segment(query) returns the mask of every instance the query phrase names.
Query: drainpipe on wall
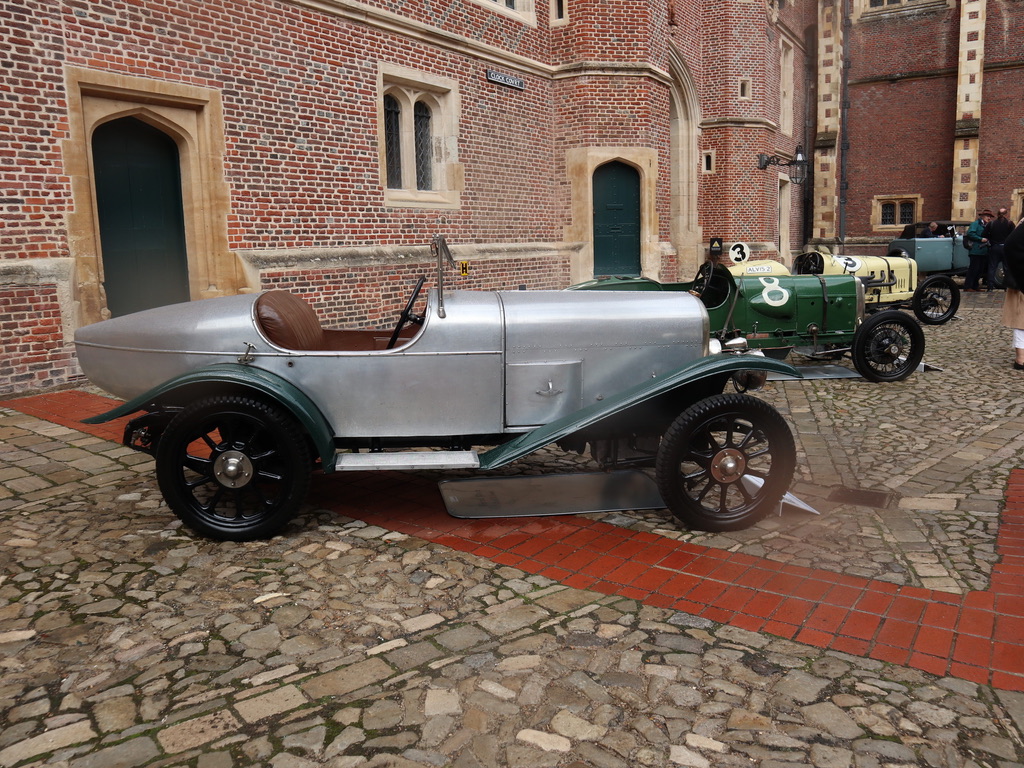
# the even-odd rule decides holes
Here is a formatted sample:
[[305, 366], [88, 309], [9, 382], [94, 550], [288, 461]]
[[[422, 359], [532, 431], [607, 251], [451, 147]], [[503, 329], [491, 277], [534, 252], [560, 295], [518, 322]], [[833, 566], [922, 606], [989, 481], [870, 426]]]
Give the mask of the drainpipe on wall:
[[809, 83], [816, 83], [813, 91], [814, 98], [805, 98], [805, 111], [803, 123], [803, 146], [808, 148], [807, 157], [808, 162], [806, 178], [800, 193], [801, 197], [802, 230], [801, 250], [809, 244], [813, 233], [814, 201], [814, 177], [816, 150], [815, 145], [815, 125], [818, 93], [817, 84], [818, 55], [817, 44], [817, 30], [815, 26], [813, 32], [805, 35], [806, 65], [805, 79]]
[[842, 0], [842, 39], [841, 44], [842, 58], [840, 100], [841, 108], [839, 134], [840, 170], [839, 187], [838, 238], [840, 246], [840, 253], [845, 253], [846, 229], [846, 208], [848, 184], [848, 151], [850, 144], [848, 136], [849, 86], [848, 82], [850, 62], [848, 51], [851, 25], [850, 10], [850, 0]]

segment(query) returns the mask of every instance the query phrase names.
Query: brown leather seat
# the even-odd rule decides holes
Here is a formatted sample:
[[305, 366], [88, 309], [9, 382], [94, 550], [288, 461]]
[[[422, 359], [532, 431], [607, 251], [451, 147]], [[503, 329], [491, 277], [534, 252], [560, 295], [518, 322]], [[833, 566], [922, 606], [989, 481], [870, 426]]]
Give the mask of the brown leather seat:
[[325, 342], [325, 333], [313, 308], [303, 299], [287, 291], [273, 290], [262, 294], [256, 301], [256, 316], [259, 324], [264, 333], [271, 342], [282, 348], [298, 350], [322, 350], [328, 348]]
[[[255, 311], [258, 324], [267, 339], [277, 346], [286, 349], [300, 351], [382, 351], [387, 349], [388, 332], [379, 330], [338, 330], [322, 328], [315, 310], [301, 297], [284, 290], [272, 290], [260, 295], [256, 302]], [[414, 335], [407, 327], [400, 338], [402, 345]]]

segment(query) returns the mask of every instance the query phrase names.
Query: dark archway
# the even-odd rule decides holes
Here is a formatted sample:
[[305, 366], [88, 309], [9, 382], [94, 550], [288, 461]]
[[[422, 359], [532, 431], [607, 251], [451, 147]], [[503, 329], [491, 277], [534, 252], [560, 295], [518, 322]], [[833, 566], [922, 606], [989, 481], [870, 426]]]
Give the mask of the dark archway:
[[614, 160], [595, 169], [593, 176], [593, 219], [594, 275], [621, 275], [636, 276], [641, 274], [641, 247], [640, 176], [635, 167]]
[[136, 118], [126, 117], [106, 123], [97, 128], [92, 139], [94, 173], [103, 267], [103, 281], [108, 311], [115, 317], [166, 304], [189, 301], [190, 296], [178, 146], [168, 135]]

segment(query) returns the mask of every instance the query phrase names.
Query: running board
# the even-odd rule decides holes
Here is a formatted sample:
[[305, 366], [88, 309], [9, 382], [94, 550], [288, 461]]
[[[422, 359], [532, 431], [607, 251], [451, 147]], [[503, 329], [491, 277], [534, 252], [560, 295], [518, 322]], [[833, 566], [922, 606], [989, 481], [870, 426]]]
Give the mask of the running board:
[[611, 472], [479, 477], [440, 481], [438, 486], [448, 512], [452, 517], [469, 519], [544, 516], [664, 508], [664, 503], [653, 480], [643, 472], [631, 470]]
[[336, 471], [355, 470], [406, 470], [479, 468], [479, 457], [475, 451], [400, 451], [394, 452], [337, 453], [335, 467]]
[[[821, 365], [802, 365], [798, 366], [804, 380], [829, 379], [852, 379], [863, 378], [856, 370], [839, 364], [823, 364]], [[914, 371], [920, 373], [936, 371], [943, 372], [942, 368], [922, 361]], [[784, 374], [768, 373], [767, 381], [797, 381], [791, 377]]]
[[[438, 486], [447, 510], [452, 517], [474, 519], [568, 515], [602, 512], [616, 512], [664, 508], [665, 504], [653, 479], [645, 473], [637, 470], [611, 472], [466, 478], [440, 481]], [[821, 513], [787, 491], [775, 510], [780, 517], [784, 512]], [[741, 480], [749, 493], [755, 493], [764, 482], [759, 477], [746, 475]]]

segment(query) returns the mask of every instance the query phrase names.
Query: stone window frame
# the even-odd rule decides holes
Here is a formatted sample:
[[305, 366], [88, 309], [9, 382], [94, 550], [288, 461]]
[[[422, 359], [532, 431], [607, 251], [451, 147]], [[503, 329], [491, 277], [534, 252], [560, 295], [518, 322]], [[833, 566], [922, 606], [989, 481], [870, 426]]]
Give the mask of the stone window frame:
[[1024, 216], [1024, 188], [1018, 188], [1011, 191], [1011, 201], [1009, 209], [1012, 220], [1016, 223], [1020, 221]]
[[191, 85], [68, 66], [64, 72], [68, 104], [68, 138], [62, 149], [74, 204], [68, 216], [69, 239], [75, 264], [75, 284], [73, 288], [80, 324], [95, 323], [110, 316], [103, 290], [103, 267], [93, 174], [92, 134], [100, 124], [130, 116], [154, 126], [172, 138], [178, 146], [181, 168], [182, 198], [191, 300], [232, 294], [251, 289], [241, 266], [230, 249], [227, 228], [231, 194], [224, 174], [225, 130], [220, 91]]
[[[378, 139], [380, 179], [385, 205], [391, 207], [441, 208], [453, 209], [461, 207], [461, 192], [463, 188], [463, 167], [458, 161], [458, 119], [460, 111], [459, 87], [455, 81], [427, 74], [403, 66], [381, 63], [378, 68]], [[401, 110], [401, 127], [400, 132], [402, 181], [400, 187], [388, 187], [387, 141], [385, 134], [384, 100], [389, 95], [399, 103]], [[431, 189], [418, 189], [416, 177], [416, 140], [414, 128], [415, 106], [419, 102], [431, 110]]]
[[852, 21], [866, 20], [921, 12], [922, 11], [956, 8], [955, 0], [882, 0], [883, 4], [878, 6], [871, 6], [872, 0], [854, 0]]
[[471, 2], [531, 26], [537, 25], [535, 0], [468, 0]]
[[551, 0], [550, 4], [549, 25], [555, 27], [565, 25], [569, 22], [569, 6], [570, 0]]
[[[874, 230], [889, 231], [901, 231], [907, 223], [915, 223], [922, 220], [923, 202], [923, 196], [907, 194], [908, 195], [883, 195], [872, 197], [871, 225]], [[913, 205], [914, 214], [910, 222], [901, 223], [899, 214], [900, 206], [909, 203]], [[888, 204], [894, 206], [895, 220], [892, 224], [882, 224], [883, 206]]]
[[796, 46], [794, 42], [783, 36], [780, 40], [779, 49], [779, 64], [780, 68], [779, 87], [779, 102], [780, 106], [779, 121], [779, 131], [785, 135], [793, 135], [795, 121], [794, 117], [796, 84], [795, 61]]

